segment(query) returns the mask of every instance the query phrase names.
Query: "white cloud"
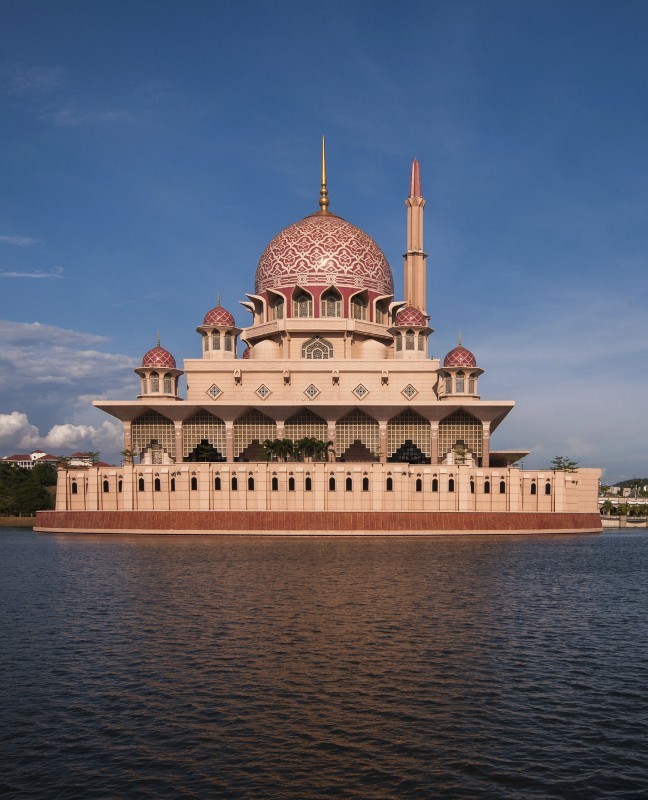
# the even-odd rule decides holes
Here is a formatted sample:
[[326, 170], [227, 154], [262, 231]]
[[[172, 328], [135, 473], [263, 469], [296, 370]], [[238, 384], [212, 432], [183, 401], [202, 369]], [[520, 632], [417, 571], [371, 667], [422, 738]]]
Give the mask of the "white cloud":
[[21, 247], [32, 246], [39, 243], [39, 240], [35, 238], [22, 236], [14, 236], [0, 235], [0, 243]]
[[39, 272], [26, 272], [4, 271], [0, 271], [0, 278], [17, 278], [40, 279], [61, 279], [63, 270], [60, 268], [56, 268], [54, 272], [49, 273]]
[[66, 78], [66, 70], [62, 67], [28, 66], [15, 64], [0, 70], [0, 83], [8, 93], [23, 95], [37, 93], [48, 93], [62, 86]]
[[39, 433], [37, 428], [30, 423], [26, 414], [18, 411], [12, 411], [10, 414], [0, 413], [0, 449], [13, 452], [6, 454], [12, 454], [17, 450], [31, 449], [35, 447], [39, 439]]
[[68, 454], [75, 450], [96, 450], [107, 453], [112, 457], [121, 450], [123, 439], [123, 432], [121, 424], [107, 419], [97, 426], [86, 424], [63, 423], [54, 425], [45, 436], [41, 435], [37, 427], [30, 422], [26, 412], [13, 411], [7, 414], [0, 412], [0, 448], [8, 454], [12, 454], [17, 451], [29, 451], [39, 448], [56, 455]]

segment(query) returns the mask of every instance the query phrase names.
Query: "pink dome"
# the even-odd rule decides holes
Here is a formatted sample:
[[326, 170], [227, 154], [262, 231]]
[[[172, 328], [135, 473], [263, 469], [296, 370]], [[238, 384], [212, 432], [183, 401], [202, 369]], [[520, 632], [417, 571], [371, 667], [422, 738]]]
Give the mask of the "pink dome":
[[390, 267], [383, 253], [373, 239], [361, 230], [336, 215], [319, 213], [307, 217], [282, 230], [266, 247], [259, 261], [255, 281], [255, 291], [259, 293], [269, 288], [284, 289], [298, 285], [323, 286], [334, 284], [338, 287], [348, 287], [372, 290], [379, 294], [393, 295], [393, 280]]
[[171, 353], [159, 345], [146, 352], [142, 360], [142, 367], [144, 368], [155, 367], [176, 369], [176, 361]]
[[448, 353], [445, 357], [443, 367], [467, 367], [472, 368], [477, 366], [476, 359], [472, 352], [465, 348], [460, 344]]
[[398, 326], [412, 326], [427, 327], [427, 319], [421, 311], [413, 306], [407, 306], [399, 311], [396, 316], [395, 325]]
[[242, 354], [242, 358], [245, 359], [249, 359], [250, 357], [250, 348], [248, 347], [246, 347]]
[[230, 327], [235, 327], [235, 322], [231, 313], [219, 305], [209, 311], [208, 311], [204, 318], [203, 325]]

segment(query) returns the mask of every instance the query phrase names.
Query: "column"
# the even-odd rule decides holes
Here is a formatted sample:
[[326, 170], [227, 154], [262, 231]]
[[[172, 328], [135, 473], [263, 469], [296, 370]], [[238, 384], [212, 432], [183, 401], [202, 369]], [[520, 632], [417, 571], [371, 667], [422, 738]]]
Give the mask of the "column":
[[175, 463], [182, 463], [184, 459], [183, 452], [183, 435], [182, 422], [176, 420], [174, 421], [175, 439]]

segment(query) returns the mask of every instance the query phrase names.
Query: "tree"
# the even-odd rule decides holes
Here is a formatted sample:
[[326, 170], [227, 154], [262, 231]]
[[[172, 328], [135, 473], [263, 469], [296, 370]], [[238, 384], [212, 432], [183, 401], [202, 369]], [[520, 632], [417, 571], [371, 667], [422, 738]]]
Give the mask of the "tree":
[[138, 452], [128, 448], [121, 451], [121, 454], [126, 464], [131, 464], [134, 462], [134, 458], [138, 455]]
[[99, 461], [100, 457], [100, 452], [96, 451], [88, 451], [83, 455], [94, 465]]
[[578, 462], [569, 457], [561, 456], [556, 456], [551, 462], [549, 468], [554, 471], [575, 472], [578, 467]]

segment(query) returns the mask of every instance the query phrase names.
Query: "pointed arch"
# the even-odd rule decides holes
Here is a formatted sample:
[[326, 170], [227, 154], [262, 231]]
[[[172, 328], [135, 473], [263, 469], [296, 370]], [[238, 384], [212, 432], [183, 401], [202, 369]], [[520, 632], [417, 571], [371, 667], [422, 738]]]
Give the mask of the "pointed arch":
[[336, 422], [336, 430], [335, 447], [339, 461], [377, 461], [379, 457], [380, 445], [379, 424], [375, 419], [359, 409], [355, 409]]
[[256, 461], [261, 460], [261, 443], [267, 439], [274, 440], [277, 436], [276, 423], [266, 415], [255, 409], [250, 409], [234, 421], [233, 430], [234, 458], [238, 461]]
[[318, 336], [306, 341], [302, 347], [302, 358], [316, 360], [329, 359], [333, 358], [334, 352], [333, 346], [331, 342]]
[[183, 439], [183, 458], [187, 461], [197, 461], [218, 462], [226, 460], [226, 440], [225, 423], [219, 418], [205, 410], [200, 410], [186, 420], [182, 425]]
[[300, 287], [296, 287], [293, 292], [292, 305], [292, 316], [295, 318], [307, 318], [313, 316], [313, 297], [311, 293]]
[[284, 437], [296, 442], [306, 438], [311, 438], [326, 442], [328, 437], [328, 427], [325, 420], [307, 408], [303, 408], [286, 420], [284, 427]]
[[429, 422], [423, 417], [412, 409], [407, 409], [389, 420], [387, 424], [387, 461], [392, 462], [417, 463], [431, 463], [431, 427]]
[[141, 454], [141, 460], [147, 461], [146, 456], [151, 455], [150, 463], [161, 463], [163, 452], [171, 459], [175, 459], [175, 430], [173, 422], [156, 411], [150, 409], [133, 421], [131, 428], [132, 436], [132, 450]]
[[362, 320], [367, 320], [368, 314], [368, 308], [369, 304], [368, 299], [368, 294], [366, 290], [363, 290], [351, 296], [350, 301], [350, 313], [349, 315], [351, 319]]
[[320, 317], [342, 317], [342, 305], [343, 299], [341, 293], [337, 290], [335, 286], [331, 286], [322, 293], [320, 299]]
[[440, 421], [439, 425], [438, 454], [440, 459], [445, 459], [450, 452], [461, 443], [474, 458], [482, 458], [482, 423], [463, 409], [458, 409]]

